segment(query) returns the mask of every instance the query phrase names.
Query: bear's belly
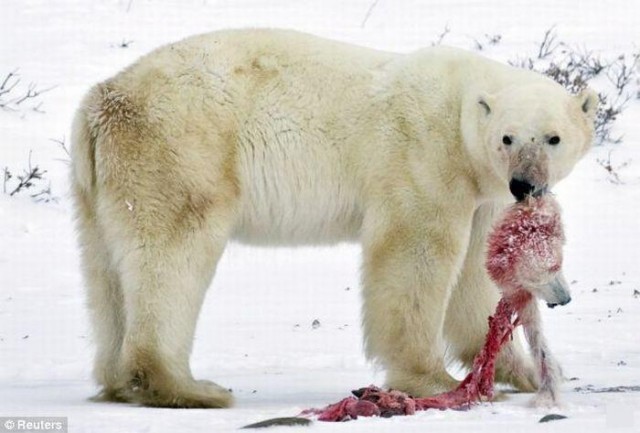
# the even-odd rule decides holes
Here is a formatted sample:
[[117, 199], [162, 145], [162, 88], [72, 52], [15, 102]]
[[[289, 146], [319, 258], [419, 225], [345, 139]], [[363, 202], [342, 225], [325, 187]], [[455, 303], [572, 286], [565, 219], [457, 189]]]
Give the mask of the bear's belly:
[[288, 128], [279, 133], [267, 133], [245, 134], [238, 140], [237, 168], [241, 196], [239, 213], [233, 237], [240, 241], [253, 244], [278, 244], [287, 245], [326, 244], [357, 240], [362, 222], [362, 215], [354, 180], [353, 173], [349, 173], [340, 150], [321, 136], [292, 128]]

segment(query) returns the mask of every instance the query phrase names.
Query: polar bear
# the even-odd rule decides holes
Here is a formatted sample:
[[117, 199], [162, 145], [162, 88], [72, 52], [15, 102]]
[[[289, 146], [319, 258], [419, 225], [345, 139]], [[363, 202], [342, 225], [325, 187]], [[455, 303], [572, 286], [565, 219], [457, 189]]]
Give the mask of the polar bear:
[[[222, 31], [193, 37], [159, 48], [112, 78], [91, 88], [73, 120], [72, 181], [84, 276], [97, 351], [94, 371], [104, 399], [167, 407], [227, 407], [233, 402], [230, 393], [220, 385], [192, 378], [189, 361], [196, 322], [204, 296], [228, 239], [271, 245], [328, 244], [353, 240], [362, 244], [363, 329], [367, 356], [385, 368], [387, 386], [421, 397], [453, 388], [457, 383], [446, 370], [445, 354], [468, 365], [483, 343], [488, 318], [500, 295], [484, 269], [486, 236], [495, 215], [516, 197], [545, 190], [567, 175], [591, 145], [597, 97], [590, 89], [574, 96], [540, 74], [503, 65], [460, 49], [437, 47], [404, 54], [375, 51], [291, 31], [257, 30]], [[513, 342], [498, 361], [498, 379], [525, 391], [536, 388], [535, 371], [519, 345]]]

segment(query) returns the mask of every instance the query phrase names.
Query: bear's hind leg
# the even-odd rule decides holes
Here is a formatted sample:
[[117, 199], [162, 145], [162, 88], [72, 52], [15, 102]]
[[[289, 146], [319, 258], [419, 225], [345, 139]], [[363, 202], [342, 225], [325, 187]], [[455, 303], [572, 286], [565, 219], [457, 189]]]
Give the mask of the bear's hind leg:
[[[126, 329], [120, 362], [126, 374], [126, 380], [122, 385], [122, 398], [148, 406], [192, 408], [217, 408], [230, 406], [233, 400], [229, 391], [211, 382], [194, 380], [190, 370], [189, 361], [196, 324], [205, 293], [212, 279], [214, 271], [227, 239], [232, 217], [231, 210], [211, 209], [199, 216], [192, 214], [193, 204], [184, 203], [185, 214], [180, 215], [181, 220], [172, 222], [169, 226], [159, 221], [145, 228], [146, 233], [136, 232], [140, 236], [135, 244], [130, 244], [119, 258], [126, 313]], [[197, 224], [184, 223], [194, 219], [198, 220]], [[160, 216], [162, 212], [158, 210], [156, 216]]]
[[[120, 397], [125, 400], [149, 406], [195, 408], [207, 408], [226, 407], [232, 403], [232, 398], [228, 391], [211, 382], [197, 381], [192, 377], [189, 364], [196, 323], [206, 290], [210, 283], [218, 260], [223, 250], [227, 237], [226, 229], [219, 229], [227, 225], [228, 216], [210, 215], [201, 230], [177, 224], [169, 237], [161, 235], [156, 238], [137, 239], [137, 243], [129, 245], [119, 258], [121, 276], [126, 312], [126, 330], [120, 361], [125, 377], [121, 385]], [[217, 230], [213, 221], [217, 217], [222, 217]], [[162, 223], [155, 228], [162, 229]]]
[[124, 335], [125, 323], [123, 298], [118, 276], [113, 268], [108, 246], [104, 241], [104, 235], [98, 223], [95, 213], [95, 203], [92, 196], [75, 185], [74, 191], [83, 276], [87, 289], [87, 297], [90, 318], [92, 326], [92, 337], [96, 345], [97, 351], [95, 355], [93, 372], [95, 379], [102, 389], [95, 399], [100, 400], [118, 400], [117, 393], [118, 381], [123, 372], [119, 370], [119, 359]]
[[[182, 111], [176, 109], [181, 103], [190, 104], [195, 102], [178, 97], [179, 90], [162, 81], [166, 86], [144, 91], [128, 85], [124, 78], [121, 84], [116, 78], [94, 87], [85, 100], [77, 118], [73, 157], [75, 185], [94, 201], [92, 218], [100, 226], [112, 271], [116, 274], [117, 295], [105, 313], [118, 323], [121, 345], [108, 356], [110, 368], [117, 372], [115, 383], [109, 383], [110, 397], [151, 406], [195, 408], [227, 407], [233, 400], [228, 391], [210, 382], [194, 380], [190, 371], [189, 360], [199, 311], [216, 266], [235, 222], [237, 204], [240, 193], [235, 171], [235, 134], [221, 133], [229, 128], [212, 112], [198, 106]], [[147, 99], [148, 93], [163, 94], [162, 103], [157, 99]], [[104, 299], [110, 292], [101, 290]], [[181, 116], [188, 111], [188, 119]], [[97, 298], [98, 305], [105, 302]]]

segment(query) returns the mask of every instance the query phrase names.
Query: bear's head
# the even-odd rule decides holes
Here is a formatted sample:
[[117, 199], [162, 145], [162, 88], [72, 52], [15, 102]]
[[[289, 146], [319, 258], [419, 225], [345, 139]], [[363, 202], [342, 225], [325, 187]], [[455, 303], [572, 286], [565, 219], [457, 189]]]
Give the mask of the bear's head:
[[[493, 190], [497, 183], [499, 191], [491, 191], [500, 195], [510, 193], [520, 201], [528, 194], [542, 193], [567, 175], [590, 148], [593, 139], [595, 114], [598, 104], [598, 95], [587, 88], [577, 95], [572, 95], [556, 83], [543, 81], [532, 84], [516, 85], [507, 87], [495, 94], [484, 93], [476, 97], [475, 101], [470, 101], [473, 121], [468, 124], [463, 117], [463, 129], [467, 145], [473, 148], [474, 158], [480, 158], [484, 166], [482, 177], [489, 171]], [[469, 145], [469, 138], [474, 142]]]

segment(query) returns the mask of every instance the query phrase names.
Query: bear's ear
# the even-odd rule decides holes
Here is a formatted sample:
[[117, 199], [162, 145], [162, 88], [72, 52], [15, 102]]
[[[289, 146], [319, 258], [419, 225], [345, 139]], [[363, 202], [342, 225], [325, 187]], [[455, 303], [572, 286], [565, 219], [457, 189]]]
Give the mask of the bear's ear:
[[575, 97], [580, 105], [582, 112], [586, 114], [589, 119], [593, 120], [595, 117], [597, 109], [599, 105], [599, 97], [596, 92], [589, 88], [585, 88]]
[[482, 93], [478, 98], [477, 102], [482, 109], [483, 114], [487, 116], [491, 114], [492, 110], [493, 101], [493, 97], [491, 95], [484, 93]]

